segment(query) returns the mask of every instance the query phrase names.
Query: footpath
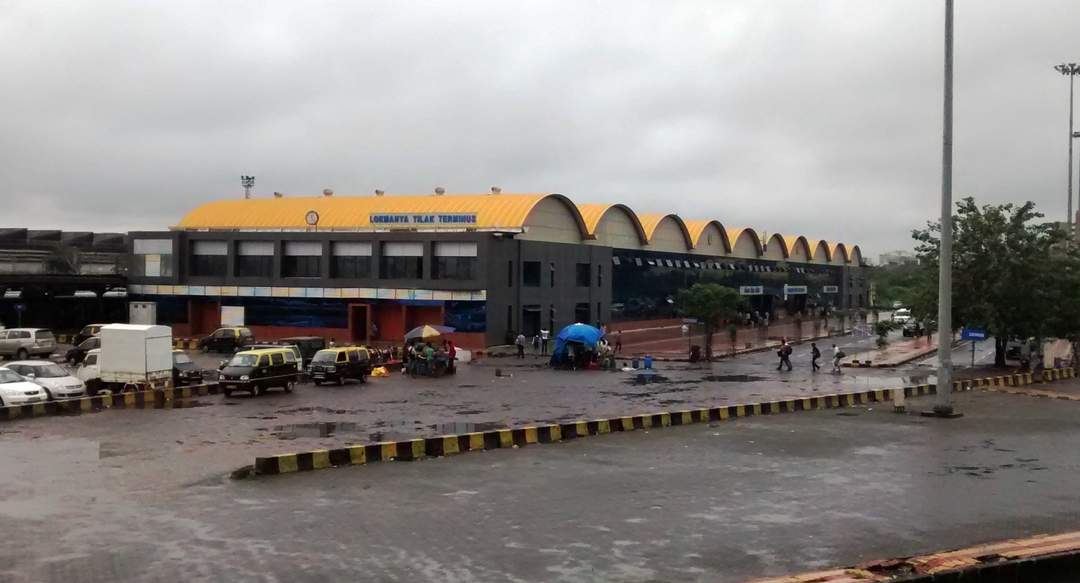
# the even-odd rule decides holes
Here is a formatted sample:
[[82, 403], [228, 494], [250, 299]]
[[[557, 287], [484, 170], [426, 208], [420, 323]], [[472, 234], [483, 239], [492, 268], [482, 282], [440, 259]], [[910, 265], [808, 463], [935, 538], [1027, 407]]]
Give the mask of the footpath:
[[928, 355], [936, 351], [938, 345], [936, 341], [922, 337], [890, 342], [891, 343], [883, 349], [861, 352], [843, 360], [840, 366], [849, 367], [891, 367], [901, 365]]

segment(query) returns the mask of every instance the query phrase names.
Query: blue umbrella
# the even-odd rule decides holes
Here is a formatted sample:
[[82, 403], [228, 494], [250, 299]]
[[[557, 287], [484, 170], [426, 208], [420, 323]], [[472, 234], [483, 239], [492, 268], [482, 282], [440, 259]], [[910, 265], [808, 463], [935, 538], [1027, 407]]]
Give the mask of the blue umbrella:
[[551, 361], [553, 365], [557, 364], [563, 360], [567, 354], [567, 343], [575, 343], [582, 344], [587, 351], [594, 351], [598, 342], [604, 334], [597, 328], [586, 324], [576, 323], [565, 327], [557, 335]]

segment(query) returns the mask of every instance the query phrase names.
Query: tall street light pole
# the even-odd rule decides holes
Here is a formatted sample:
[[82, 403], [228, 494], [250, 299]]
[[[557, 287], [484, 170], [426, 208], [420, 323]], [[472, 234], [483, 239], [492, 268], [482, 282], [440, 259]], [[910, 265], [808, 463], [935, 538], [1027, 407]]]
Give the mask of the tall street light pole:
[[1075, 76], [1080, 74], [1080, 65], [1073, 63], [1059, 64], [1054, 67], [1058, 72], [1069, 77], [1069, 119], [1067, 177], [1068, 184], [1067, 189], [1067, 194], [1068, 198], [1067, 209], [1068, 213], [1066, 223], [1070, 238], [1074, 236], [1073, 229], [1074, 218], [1073, 213], [1073, 142], [1074, 135], [1073, 114], [1073, 100], [1074, 80]]
[[953, 24], [954, 0], [945, 0], [945, 11], [944, 111], [943, 120], [943, 159], [939, 268], [938, 357], [939, 365], [937, 373], [936, 400], [933, 410], [934, 415], [944, 417], [955, 416], [951, 400], [952, 380], [952, 288], [951, 284], [952, 268], [952, 150], [953, 110]]

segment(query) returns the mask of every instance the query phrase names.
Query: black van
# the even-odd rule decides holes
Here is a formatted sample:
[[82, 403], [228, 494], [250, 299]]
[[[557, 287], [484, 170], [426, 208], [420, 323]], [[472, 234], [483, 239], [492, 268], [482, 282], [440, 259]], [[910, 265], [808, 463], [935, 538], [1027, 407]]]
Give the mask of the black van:
[[259, 349], [237, 352], [222, 368], [219, 373], [219, 384], [224, 395], [228, 397], [235, 391], [246, 391], [254, 395], [262, 395], [269, 387], [280, 387], [286, 392], [292, 392], [297, 379], [297, 362], [295, 352], [289, 347]]
[[309, 365], [312, 359], [317, 352], [327, 347], [326, 342], [324, 338], [316, 336], [298, 336], [294, 337], [283, 338], [279, 340], [280, 343], [294, 345], [299, 348], [301, 354], [303, 359], [303, 363], [305, 368]]
[[342, 385], [345, 379], [355, 379], [362, 383], [366, 382], [366, 376], [371, 374], [371, 363], [369, 354], [367, 349], [363, 347], [336, 347], [318, 351], [313, 358], [308, 373], [314, 384], [319, 385], [325, 382], [334, 382], [338, 385]]

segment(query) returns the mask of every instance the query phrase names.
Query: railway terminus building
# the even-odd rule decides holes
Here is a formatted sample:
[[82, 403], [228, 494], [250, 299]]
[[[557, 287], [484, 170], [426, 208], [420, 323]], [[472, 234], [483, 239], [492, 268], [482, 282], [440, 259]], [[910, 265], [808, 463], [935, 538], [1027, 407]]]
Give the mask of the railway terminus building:
[[867, 305], [867, 283], [859, 246], [793, 235], [767, 234], [706, 219], [688, 220], [672, 214], [639, 214], [622, 204], [579, 204], [560, 194], [509, 194], [493, 189], [492, 194], [278, 197], [216, 201], [198, 206], [168, 231], [130, 233], [129, 299], [156, 302], [159, 323], [172, 325], [177, 336], [205, 334], [219, 325], [224, 308], [232, 320], [239, 315], [260, 339], [311, 333], [346, 341], [398, 340], [407, 329], [426, 322], [456, 327], [459, 344], [475, 347], [502, 344], [519, 331], [529, 335], [578, 321], [605, 324], [672, 317], [676, 292], [699, 281], [716, 282], [738, 289], [759, 313], [791, 314], [819, 307], [855, 308]]

